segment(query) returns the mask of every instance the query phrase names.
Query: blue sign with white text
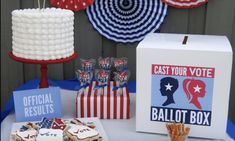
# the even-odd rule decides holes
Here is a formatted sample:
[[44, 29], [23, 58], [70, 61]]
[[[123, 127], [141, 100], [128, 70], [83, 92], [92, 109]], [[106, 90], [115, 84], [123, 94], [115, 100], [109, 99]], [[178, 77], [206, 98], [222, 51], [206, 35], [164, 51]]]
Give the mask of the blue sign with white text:
[[31, 90], [15, 91], [13, 92], [15, 108], [16, 120], [17, 122], [28, 121], [34, 121], [41, 120], [43, 116], [44, 117], [51, 118], [58, 117], [62, 117], [61, 99], [60, 95], [60, 91], [59, 87], [52, 87], [54, 88], [35, 89]]

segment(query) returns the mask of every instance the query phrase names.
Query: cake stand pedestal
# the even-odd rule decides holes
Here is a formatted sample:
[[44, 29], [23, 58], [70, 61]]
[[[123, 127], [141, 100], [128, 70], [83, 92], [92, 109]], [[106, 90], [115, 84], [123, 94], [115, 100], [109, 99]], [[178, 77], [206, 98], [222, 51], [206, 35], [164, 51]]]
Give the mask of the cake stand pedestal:
[[36, 60], [26, 59], [18, 57], [15, 56], [12, 52], [12, 51], [8, 53], [9, 57], [18, 62], [20, 62], [28, 64], [38, 64], [42, 67], [40, 68], [41, 74], [41, 79], [39, 85], [40, 88], [46, 88], [50, 85], [48, 84], [47, 71], [47, 65], [50, 64], [55, 64], [62, 63], [70, 61], [74, 59], [78, 56], [77, 52], [73, 52], [75, 53], [71, 56], [66, 58], [53, 60]]

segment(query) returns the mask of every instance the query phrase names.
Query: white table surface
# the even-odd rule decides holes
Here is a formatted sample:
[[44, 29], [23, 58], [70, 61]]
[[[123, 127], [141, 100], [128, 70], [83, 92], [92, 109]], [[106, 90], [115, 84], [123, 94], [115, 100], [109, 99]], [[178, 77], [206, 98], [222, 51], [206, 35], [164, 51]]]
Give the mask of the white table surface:
[[[170, 140], [167, 135], [153, 134], [136, 132], [135, 129], [135, 94], [130, 94], [131, 100], [131, 119], [125, 120], [127, 119], [121, 120], [104, 120], [106, 119], [101, 120], [101, 124], [102, 123], [107, 135], [109, 139], [109, 141], [170, 141]], [[62, 90], [61, 91], [61, 95], [64, 118], [72, 118], [76, 116], [75, 105], [76, 91]], [[1, 141], [9, 141], [10, 134], [12, 125], [15, 121], [15, 114], [11, 112], [4, 120], [1, 124]], [[218, 141], [216, 140], [202, 139], [194, 138], [190, 138], [186, 141]], [[227, 137], [225, 141], [233, 141], [231, 138]]]

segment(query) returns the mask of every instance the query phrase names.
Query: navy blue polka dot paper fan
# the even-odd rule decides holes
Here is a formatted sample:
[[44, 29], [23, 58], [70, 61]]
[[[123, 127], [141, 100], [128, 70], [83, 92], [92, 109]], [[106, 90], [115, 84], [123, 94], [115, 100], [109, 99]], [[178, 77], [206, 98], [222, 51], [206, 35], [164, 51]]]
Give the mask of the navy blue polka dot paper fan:
[[95, 29], [102, 35], [109, 39], [117, 42], [128, 43], [140, 41], [144, 38], [146, 34], [153, 32], [159, 29], [164, 20], [167, 13], [167, 5], [159, 0], [96, 0], [92, 6], [88, 7], [86, 11], [89, 19]]

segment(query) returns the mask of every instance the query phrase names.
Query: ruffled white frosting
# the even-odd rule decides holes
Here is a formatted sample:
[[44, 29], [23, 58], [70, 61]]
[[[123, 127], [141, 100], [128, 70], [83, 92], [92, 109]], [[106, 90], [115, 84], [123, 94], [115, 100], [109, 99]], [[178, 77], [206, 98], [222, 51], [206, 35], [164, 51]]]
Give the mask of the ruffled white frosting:
[[65, 58], [71, 56], [74, 52], [74, 15], [73, 11], [56, 8], [47, 8], [43, 10], [36, 9], [32, 9], [14, 10], [12, 13], [12, 27], [13, 37], [12, 35], [13, 54], [18, 57], [29, 59], [40, 60], [51, 60]]

